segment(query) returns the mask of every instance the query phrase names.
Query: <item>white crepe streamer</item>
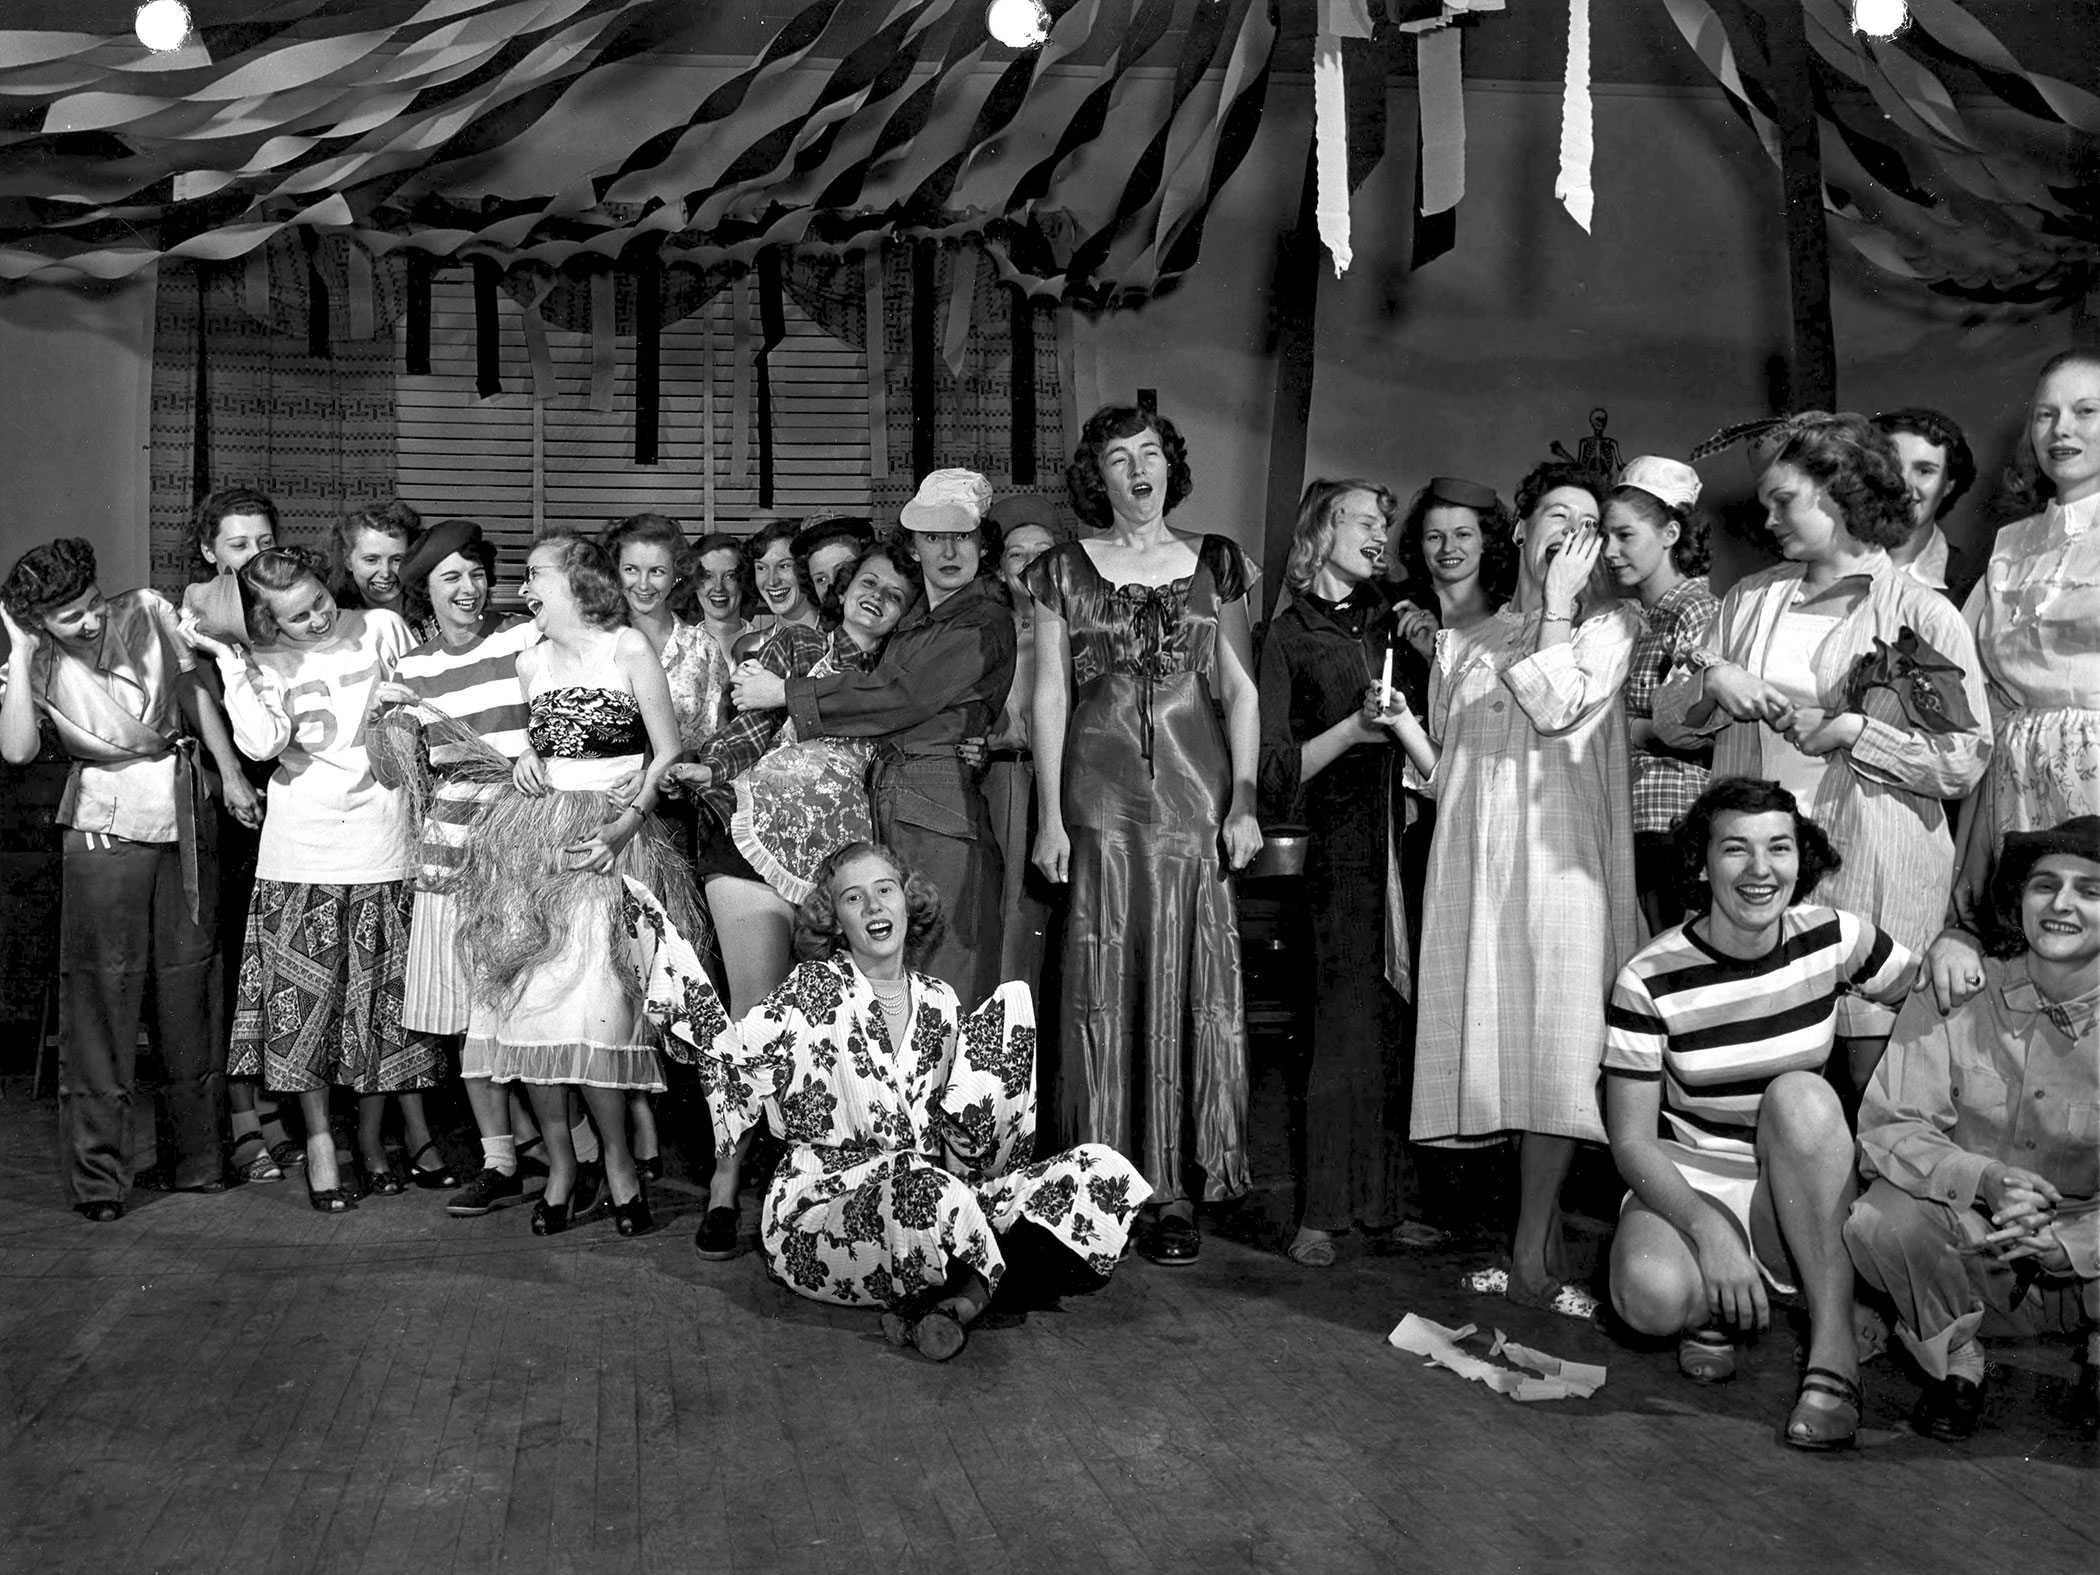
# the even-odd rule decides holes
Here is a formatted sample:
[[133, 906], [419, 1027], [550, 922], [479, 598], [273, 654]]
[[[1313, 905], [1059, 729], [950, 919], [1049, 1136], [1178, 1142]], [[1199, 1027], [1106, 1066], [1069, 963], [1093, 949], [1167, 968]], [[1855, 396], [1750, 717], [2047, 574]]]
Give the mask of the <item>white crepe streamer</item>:
[[1455, 208], [1464, 195], [1466, 140], [1463, 92], [1462, 32], [1454, 26], [1425, 33], [1417, 41], [1421, 154], [1422, 170], [1418, 209], [1425, 217]]
[[1591, 177], [1594, 148], [1593, 110], [1590, 91], [1590, 45], [1588, 0], [1569, 0], [1569, 44], [1563, 97], [1559, 171], [1554, 193], [1585, 232], [1591, 231], [1594, 197]]
[[1314, 62], [1316, 165], [1316, 225], [1321, 239], [1330, 254], [1338, 278], [1351, 265], [1347, 106], [1341, 38], [1333, 33], [1321, 33], [1316, 36]]

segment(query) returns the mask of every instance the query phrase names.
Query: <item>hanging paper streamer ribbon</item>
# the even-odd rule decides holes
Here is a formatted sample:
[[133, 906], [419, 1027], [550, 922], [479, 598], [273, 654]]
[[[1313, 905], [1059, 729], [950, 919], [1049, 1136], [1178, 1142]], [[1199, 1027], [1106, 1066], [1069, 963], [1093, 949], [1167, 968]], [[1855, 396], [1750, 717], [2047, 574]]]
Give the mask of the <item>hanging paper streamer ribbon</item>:
[[1418, 211], [1431, 216], [1455, 208], [1464, 195], [1466, 139], [1463, 92], [1462, 30], [1445, 27], [1421, 34], [1417, 41], [1420, 106], [1422, 180]]
[[951, 286], [943, 320], [942, 357], [952, 376], [960, 380], [966, 356], [975, 299], [978, 268], [978, 253], [974, 247], [964, 243], [952, 251]]
[[636, 321], [634, 462], [638, 465], [656, 465], [659, 459], [660, 407], [660, 364], [662, 313], [662, 265], [660, 259], [652, 255], [641, 260], [636, 268]]
[[610, 270], [601, 270], [591, 275], [591, 317], [592, 363], [589, 398], [590, 408], [600, 411], [611, 411], [615, 403], [616, 357], [616, 281]]
[[731, 284], [732, 316], [731, 417], [729, 486], [742, 489], [749, 482], [751, 465], [750, 440], [753, 421], [753, 387], [751, 303], [752, 279], [747, 274]]
[[1352, 262], [1349, 169], [1348, 104], [1342, 38], [1368, 39], [1372, 32], [1367, 0], [1319, 0], [1314, 56], [1316, 227], [1340, 277]]
[[775, 248], [760, 252], [757, 272], [761, 339], [755, 360], [757, 401], [758, 472], [757, 504], [760, 509], [772, 509], [775, 497], [774, 415], [772, 396], [770, 355], [785, 337], [781, 252]]
[[867, 394], [871, 476], [878, 486], [889, 476], [889, 458], [887, 442], [887, 396], [886, 313], [882, 240], [876, 236], [863, 254], [866, 388]]
[[558, 389], [552, 355], [545, 321], [538, 310], [560, 277], [549, 269], [539, 277], [534, 295], [521, 312], [521, 322], [532, 383], [532, 399], [535, 405], [543, 406], [555, 400]]
[[1590, 90], [1589, 0], [1569, 0], [1569, 41], [1563, 96], [1559, 171], [1554, 193], [1585, 232], [1591, 231], [1593, 209], [1592, 166], [1594, 146], [1593, 108]]

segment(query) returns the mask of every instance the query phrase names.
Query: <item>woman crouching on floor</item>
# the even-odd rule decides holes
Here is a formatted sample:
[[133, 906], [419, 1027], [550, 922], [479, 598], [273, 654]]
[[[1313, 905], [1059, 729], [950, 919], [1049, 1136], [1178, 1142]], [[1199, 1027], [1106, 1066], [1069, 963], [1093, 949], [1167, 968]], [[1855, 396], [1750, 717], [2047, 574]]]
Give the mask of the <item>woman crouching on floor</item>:
[[1841, 861], [1821, 828], [1775, 783], [1727, 777], [1696, 799], [1676, 828], [1691, 918], [1644, 946], [1618, 974], [1607, 1011], [1604, 1105], [1613, 1158], [1629, 1187], [1610, 1259], [1611, 1300], [1628, 1325], [1648, 1335], [1680, 1335], [1679, 1368], [1694, 1382], [1720, 1382], [1734, 1375], [1735, 1355], [1728, 1330], [1763, 1329], [1771, 1320], [1767, 1288], [1804, 1295], [1811, 1323], [1806, 1365], [1784, 1440], [1796, 1449], [1828, 1451], [1855, 1445], [1862, 1410], [1854, 1329], [1853, 1270], [1841, 1233], [1856, 1190], [1853, 1137], [1825, 1069], [1835, 1044], [1838, 999], [1849, 992], [1892, 1006], [1901, 1003], [1917, 971], [1915, 956], [1866, 919], [1806, 901]]
[[738, 1030], [717, 1040], [707, 1075], [719, 1153], [770, 1110], [789, 1146], [762, 1208], [762, 1240], [771, 1271], [800, 1294], [819, 1301], [882, 1307], [885, 1334], [938, 1361], [953, 1356], [997, 1292], [1002, 1310], [1101, 1288], [1116, 1265], [1147, 1187], [1133, 1166], [1109, 1147], [1089, 1143], [1034, 1164], [1034, 1013], [1026, 986], [1007, 983], [965, 1018], [951, 986], [914, 968], [937, 943], [944, 924], [940, 894], [883, 846], [856, 841], [826, 859], [797, 915], [796, 947], [803, 960]]

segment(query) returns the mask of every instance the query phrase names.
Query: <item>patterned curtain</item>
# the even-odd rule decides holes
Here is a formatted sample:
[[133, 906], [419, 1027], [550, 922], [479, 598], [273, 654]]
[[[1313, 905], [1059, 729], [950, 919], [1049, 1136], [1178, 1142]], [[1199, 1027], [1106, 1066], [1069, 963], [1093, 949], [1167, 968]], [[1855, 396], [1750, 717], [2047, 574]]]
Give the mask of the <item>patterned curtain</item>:
[[[973, 240], [939, 244], [934, 292], [941, 318], [936, 327], [934, 468], [963, 467], [984, 473], [999, 494], [1035, 492], [1064, 503], [1063, 467], [1069, 457], [1060, 386], [1055, 302], [1030, 301], [1033, 353], [1035, 482], [1017, 486], [1013, 476], [1014, 363], [1012, 314], [1021, 299]], [[898, 243], [884, 247], [883, 333], [889, 473], [874, 477], [874, 499], [879, 519], [890, 522], [917, 488], [912, 469], [912, 270], [910, 245]], [[960, 374], [953, 371], [942, 352], [947, 314], [966, 248], [972, 255], [972, 298]]]
[[[286, 541], [318, 546], [347, 505], [390, 498], [395, 490], [395, 384], [397, 353], [391, 322], [402, 297], [399, 281], [382, 269], [377, 290], [352, 312], [350, 287], [331, 292], [326, 358], [310, 354], [309, 273], [295, 241], [285, 240], [282, 260], [272, 251], [266, 284], [241, 267], [207, 269], [201, 306], [204, 353], [203, 476], [198, 472], [200, 299], [197, 268], [164, 267], [158, 285], [151, 418], [151, 577], [155, 587], [174, 595], [191, 579], [189, 518], [195, 499], [211, 488], [240, 484], [259, 486], [279, 503]], [[267, 321], [250, 314], [250, 305], [265, 306]], [[352, 327], [366, 329], [373, 337], [350, 338]]]

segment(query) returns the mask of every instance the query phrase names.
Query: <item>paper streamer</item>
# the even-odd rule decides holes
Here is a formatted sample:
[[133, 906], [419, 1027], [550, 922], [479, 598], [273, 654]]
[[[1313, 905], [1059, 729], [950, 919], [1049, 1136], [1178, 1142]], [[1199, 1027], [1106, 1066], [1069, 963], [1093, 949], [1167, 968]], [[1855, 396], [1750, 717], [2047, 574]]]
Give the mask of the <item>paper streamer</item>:
[[536, 406], [550, 403], [557, 397], [558, 385], [545, 321], [540, 312], [540, 307], [561, 276], [547, 269], [539, 275], [535, 292], [520, 314], [532, 383], [532, 400]]
[[1459, 1343], [1479, 1332], [1476, 1325], [1468, 1323], [1455, 1331], [1409, 1313], [1388, 1336], [1388, 1343], [1520, 1402], [1589, 1398], [1607, 1383], [1606, 1367], [1569, 1361], [1508, 1341], [1497, 1329], [1489, 1356], [1500, 1356], [1517, 1367], [1505, 1367], [1462, 1350]]
[[1454, 209], [1464, 195], [1466, 136], [1463, 99], [1462, 32], [1454, 27], [1445, 27], [1417, 36], [1422, 177], [1418, 210], [1426, 216]]
[[1594, 147], [1593, 107], [1590, 90], [1589, 0], [1569, 0], [1569, 41], [1563, 97], [1559, 171], [1554, 193], [1585, 232], [1591, 231], [1593, 209], [1592, 166]]
[[864, 315], [865, 319], [865, 365], [871, 476], [878, 486], [890, 474], [887, 440], [887, 369], [884, 265], [882, 242], [879, 236], [872, 240], [863, 254]]
[[1347, 181], [1348, 137], [1345, 75], [1340, 36], [1325, 32], [1316, 35], [1314, 55], [1315, 134], [1315, 222], [1320, 238], [1330, 255], [1337, 278], [1352, 264], [1349, 197]]
[[977, 248], [966, 243], [955, 248], [952, 255], [951, 287], [943, 321], [942, 356], [952, 376], [959, 380], [962, 376], [973, 312], [979, 261]]
[[729, 485], [734, 488], [746, 487], [750, 478], [750, 440], [753, 423], [753, 369], [750, 356], [753, 336], [751, 318], [751, 277], [747, 274], [733, 281], [730, 287], [732, 315], [731, 415]]
[[616, 279], [608, 269], [591, 274], [591, 313], [592, 365], [589, 398], [590, 408], [610, 412], [615, 404], [616, 354]]

